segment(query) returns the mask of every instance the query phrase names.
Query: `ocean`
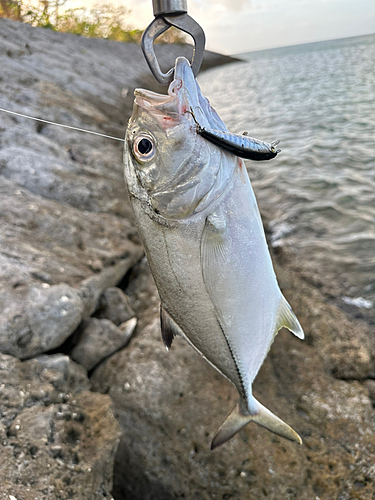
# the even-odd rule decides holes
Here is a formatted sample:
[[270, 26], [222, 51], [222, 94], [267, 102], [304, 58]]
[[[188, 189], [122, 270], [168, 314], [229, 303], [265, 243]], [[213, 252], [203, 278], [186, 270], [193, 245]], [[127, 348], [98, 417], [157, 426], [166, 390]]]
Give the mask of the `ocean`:
[[250, 136], [270, 142], [279, 138], [282, 151], [278, 157], [268, 162], [246, 162], [261, 212], [266, 215], [270, 245], [276, 249], [284, 248], [296, 255], [299, 265], [309, 270], [319, 284], [324, 285], [337, 304], [350, 312], [375, 324], [375, 35], [358, 37], [314, 43], [241, 54], [245, 62], [216, 68], [201, 74], [199, 80], [202, 90], [232, 132], [241, 133], [246, 130]]

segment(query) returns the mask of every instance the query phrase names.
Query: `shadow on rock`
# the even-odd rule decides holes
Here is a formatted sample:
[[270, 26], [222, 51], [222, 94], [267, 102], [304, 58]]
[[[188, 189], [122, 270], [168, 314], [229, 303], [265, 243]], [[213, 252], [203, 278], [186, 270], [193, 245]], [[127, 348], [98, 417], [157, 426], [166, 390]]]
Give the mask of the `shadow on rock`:
[[118, 451], [115, 458], [114, 473], [113, 495], [115, 500], [172, 500], [177, 498], [167, 490], [159, 479], [154, 477], [146, 470], [141, 469], [137, 460], [132, 450], [128, 448], [126, 440], [121, 440]]

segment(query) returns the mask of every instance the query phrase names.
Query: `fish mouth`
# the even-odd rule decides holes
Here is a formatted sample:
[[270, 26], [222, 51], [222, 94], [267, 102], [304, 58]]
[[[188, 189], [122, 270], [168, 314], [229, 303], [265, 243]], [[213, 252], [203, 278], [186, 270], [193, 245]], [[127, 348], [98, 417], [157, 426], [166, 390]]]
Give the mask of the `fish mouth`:
[[168, 94], [168, 95], [159, 94], [155, 92], [149, 90], [143, 89], [135, 89], [134, 93], [135, 99], [136, 104], [140, 106], [145, 108], [153, 106], [160, 106], [170, 102], [173, 97]]
[[198, 102], [195, 78], [189, 62], [186, 58], [180, 57], [176, 59], [174, 74], [174, 79], [169, 86], [167, 94], [161, 94], [145, 89], [135, 89], [134, 95], [136, 104], [149, 112], [154, 116], [162, 114], [173, 115], [174, 118], [186, 116], [186, 112], [195, 106]]
[[180, 118], [178, 100], [176, 96], [168, 94], [166, 95], [159, 94], [145, 89], [136, 89], [134, 93], [135, 97], [135, 107], [134, 111], [139, 108], [143, 110], [151, 117], [158, 122], [163, 129], [168, 129], [178, 124]]

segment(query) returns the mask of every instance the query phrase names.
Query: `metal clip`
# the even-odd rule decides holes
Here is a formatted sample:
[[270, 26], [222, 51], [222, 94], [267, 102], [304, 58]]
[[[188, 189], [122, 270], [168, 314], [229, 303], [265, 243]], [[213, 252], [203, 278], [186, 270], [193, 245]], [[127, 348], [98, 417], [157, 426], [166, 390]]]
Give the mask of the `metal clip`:
[[172, 68], [166, 73], [162, 72], [154, 51], [153, 45], [156, 38], [172, 26], [173, 26], [191, 35], [194, 40], [195, 44], [191, 65], [195, 77], [197, 76], [203, 59], [205, 43], [205, 35], [200, 25], [192, 18], [187, 13], [187, 0], [153, 0], [153, 6], [155, 18], [153, 22], [148, 26], [143, 35], [141, 44], [144, 55], [152, 73], [160, 84], [166, 85], [170, 84], [173, 79], [173, 75], [174, 69]]

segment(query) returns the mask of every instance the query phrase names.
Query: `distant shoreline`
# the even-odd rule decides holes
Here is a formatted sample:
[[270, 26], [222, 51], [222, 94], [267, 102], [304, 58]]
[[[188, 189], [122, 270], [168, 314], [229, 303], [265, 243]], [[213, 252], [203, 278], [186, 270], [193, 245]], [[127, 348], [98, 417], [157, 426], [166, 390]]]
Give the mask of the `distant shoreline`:
[[231, 57], [238, 58], [242, 59], [246, 55], [260, 52], [271, 51], [275, 50], [292, 48], [297, 47], [319, 44], [335, 42], [347, 41], [351, 40], [355, 38], [363, 38], [375, 35], [375, 31], [374, 33], [370, 33], [345, 37], [336, 38], [320, 40], [305, 42], [289, 45], [284, 45], [273, 47], [266, 47], [252, 50], [245, 52], [238, 53], [231, 55]]

